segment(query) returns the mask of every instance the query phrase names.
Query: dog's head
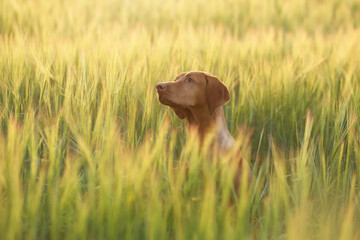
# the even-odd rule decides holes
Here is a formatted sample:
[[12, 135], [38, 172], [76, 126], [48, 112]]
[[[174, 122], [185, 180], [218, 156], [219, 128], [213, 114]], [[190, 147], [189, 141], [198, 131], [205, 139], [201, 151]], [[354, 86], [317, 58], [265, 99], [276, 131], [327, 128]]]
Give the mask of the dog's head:
[[223, 105], [230, 100], [230, 95], [228, 90], [224, 84], [216, 77], [204, 72], [194, 71], [189, 72], [184, 72], [178, 75], [175, 79], [175, 81], [158, 83], [156, 86], [160, 102], [165, 105], [170, 106], [175, 112], [180, 119], [184, 119], [186, 110], [207, 106], [211, 117], [217, 108]]

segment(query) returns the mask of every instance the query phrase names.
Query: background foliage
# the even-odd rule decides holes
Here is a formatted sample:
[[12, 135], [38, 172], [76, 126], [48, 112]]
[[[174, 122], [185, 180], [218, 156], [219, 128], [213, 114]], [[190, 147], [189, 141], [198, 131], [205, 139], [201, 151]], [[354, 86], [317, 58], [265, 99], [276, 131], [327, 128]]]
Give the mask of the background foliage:
[[[167, 1], [153, 0], [96, 1], [76, 0], [1, 0], [0, 5], [0, 235], [2, 239], [282, 239], [360, 239], [359, 223], [360, 145], [359, 141], [360, 89], [360, 2], [355, 0], [287, 0], [253, 1], [237, 0], [171, 0]], [[209, 154], [205, 147], [199, 154], [196, 140], [184, 135], [184, 124], [167, 108], [158, 103], [155, 88], [156, 82], [173, 80], [178, 73], [190, 70], [207, 71], [219, 77], [229, 88], [232, 99], [224, 108], [230, 131], [245, 151], [243, 156], [253, 167], [255, 174], [250, 187], [242, 186], [238, 197], [234, 197], [231, 179], [233, 172], [225, 157]], [[229, 198], [234, 198], [234, 204], [229, 206]]]

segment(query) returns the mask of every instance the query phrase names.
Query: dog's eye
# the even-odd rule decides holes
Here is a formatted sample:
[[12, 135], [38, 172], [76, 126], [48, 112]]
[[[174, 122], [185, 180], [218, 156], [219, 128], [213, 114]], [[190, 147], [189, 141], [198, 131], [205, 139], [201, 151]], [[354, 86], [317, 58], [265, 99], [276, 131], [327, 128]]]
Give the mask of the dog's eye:
[[192, 78], [188, 78], [187, 81], [188, 83], [189, 81], [189, 83], [193, 81], [193, 79]]

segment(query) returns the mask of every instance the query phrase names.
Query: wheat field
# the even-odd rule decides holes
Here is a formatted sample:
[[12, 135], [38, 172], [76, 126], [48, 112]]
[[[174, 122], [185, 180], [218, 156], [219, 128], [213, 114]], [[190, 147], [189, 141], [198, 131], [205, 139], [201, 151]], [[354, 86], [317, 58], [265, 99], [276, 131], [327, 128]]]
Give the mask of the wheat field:
[[[221, 0], [121, 0], [1, 0], [0, 5], [0, 239], [185, 239], [227, 240], [234, 239], [360, 239], [360, 64], [360, 2], [356, 0]], [[218, 76], [230, 90], [231, 101], [223, 107], [229, 129], [255, 173], [250, 184], [243, 183], [237, 195], [232, 185], [233, 168], [227, 162], [228, 156], [212, 154], [206, 143], [200, 150], [197, 139], [185, 134], [186, 125], [168, 108], [158, 103], [155, 83], [173, 80], [178, 73], [191, 70], [206, 71]]]

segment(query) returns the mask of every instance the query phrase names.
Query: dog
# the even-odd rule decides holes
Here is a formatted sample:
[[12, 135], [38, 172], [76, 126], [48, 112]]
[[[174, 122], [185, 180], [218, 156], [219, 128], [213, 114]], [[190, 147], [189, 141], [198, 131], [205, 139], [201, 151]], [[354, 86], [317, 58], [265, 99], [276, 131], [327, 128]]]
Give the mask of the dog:
[[[220, 154], [229, 151], [235, 147], [236, 141], [231, 135], [227, 127], [224, 114], [223, 107], [230, 99], [230, 94], [226, 86], [216, 77], [208, 73], [199, 71], [182, 72], [171, 82], [163, 82], [156, 84], [156, 87], [160, 103], [172, 108], [177, 116], [181, 119], [187, 119], [189, 129], [195, 129], [201, 142], [205, 139], [208, 133], [215, 127], [215, 135], [214, 140], [219, 150]], [[243, 160], [241, 156], [237, 156], [237, 169], [235, 175], [235, 186], [239, 186], [239, 182], [245, 170], [246, 171], [250, 181], [252, 171], [247, 162]]]

